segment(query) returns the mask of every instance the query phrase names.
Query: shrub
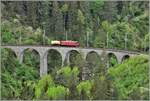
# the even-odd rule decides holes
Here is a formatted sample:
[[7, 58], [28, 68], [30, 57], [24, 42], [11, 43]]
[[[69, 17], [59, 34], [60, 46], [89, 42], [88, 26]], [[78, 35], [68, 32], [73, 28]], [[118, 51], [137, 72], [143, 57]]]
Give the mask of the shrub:
[[51, 76], [52, 75], [46, 75], [42, 77], [40, 81], [39, 79], [39, 81], [35, 88], [35, 98], [38, 99], [44, 99], [46, 91], [47, 91], [48, 87], [53, 86], [55, 85], [53, 80]]
[[76, 87], [79, 95], [81, 99], [92, 99], [91, 93], [92, 85], [92, 81], [91, 83], [88, 79], [87, 81], [83, 81], [79, 83], [80, 84], [76, 86], [78, 87]]
[[[148, 63], [148, 56], [144, 55], [139, 55], [141, 56], [136, 56], [131, 58], [127, 61], [126, 61], [122, 64], [117, 65], [113, 68], [110, 68], [108, 72], [112, 77], [113, 81], [113, 83], [116, 87], [119, 95], [119, 99], [134, 99], [133, 96], [130, 96], [134, 94], [135, 95], [138, 95], [136, 94], [135, 93], [135, 91], [140, 90], [138, 89], [142, 87], [146, 89], [148, 88], [148, 84], [149, 80], [148, 75], [149, 68]], [[136, 92], [138, 93], [139, 93], [138, 96], [143, 96], [142, 93]], [[148, 99], [148, 97], [146, 98], [139, 98], [142, 99]], [[135, 98], [138, 99], [138, 97]], [[144, 92], [143, 94], [145, 94]], [[148, 94], [147, 92], [146, 94]]]
[[69, 96], [69, 89], [64, 87], [60, 85], [56, 87], [54, 86], [48, 88], [47, 93], [48, 98], [52, 100], [64, 100], [67, 96], [68, 94]]

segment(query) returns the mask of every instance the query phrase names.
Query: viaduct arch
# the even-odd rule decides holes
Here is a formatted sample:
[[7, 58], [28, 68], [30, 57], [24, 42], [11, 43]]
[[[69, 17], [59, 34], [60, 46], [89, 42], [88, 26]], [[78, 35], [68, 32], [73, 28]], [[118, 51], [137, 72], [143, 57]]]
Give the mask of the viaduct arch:
[[[15, 52], [16, 55], [20, 63], [24, 62], [23, 61], [24, 50], [29, 49], [33, 49], [37, 51], [40, 56], [40, 76], [45, 75], [43, 74], [47, 74], [47, 67], [48, 69], [47, 59], [48, 51], [52, 49], [55, 50], [61, 54], [62, 60], [62, 66], [64, 66], [64, 63], [66, 59], [69, 62], [68, 58], [69, 59], [68, 55], [71, 51], [75, 51], [81, 54], [83, 59], [86, 60], [87, 55], [92, 52], [93, 52], [97, 53], [100, 57], [103, 53], [104, 49], [96, 48], [92, 49], [94, 48], [82, 48], [76, 47], [78, 48], [74, 47], [58, 47], [42, 46], [0, 46], [3, 48], [8, 48]], [[108, 57], [108, 54], [114, 54], [116, 56], [118, 63], [121, 63], [122, 62], [124, 58], [128, 57], [132, 57], [132, 56], [140, 54], [140, 53], [128, 51], [119, 50], [105, 49], [105, 53]]]

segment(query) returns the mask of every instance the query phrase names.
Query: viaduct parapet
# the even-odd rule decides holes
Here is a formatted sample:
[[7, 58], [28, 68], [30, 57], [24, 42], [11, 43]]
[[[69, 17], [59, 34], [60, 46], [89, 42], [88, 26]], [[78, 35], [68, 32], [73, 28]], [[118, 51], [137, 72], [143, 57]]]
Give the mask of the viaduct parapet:
[[[52, 49], [55, 50], [61, 54], [62, 60], [62, 66], [64, 65], [64, 61], [67, 59], [68, 62], [69, 53], [72, 51], [75, 51], [81, 54], [82, 58], [86, 60], [87, 55], [92, 52], [94, 52], [98, 54], [100, 57], [103, 53], [104, 49], [96, 48], [88, 48], [72, 47], [59, 47], [43, 46], [0, 46], [3, 48], [8, 48], [15, 52], [15, 53], [17, 57], [21, 64], [23, 62], [23, 58], [24, 52], [26, 49], [33, 49], [39, 53], [40, 57], [40, 76], [45, 75], [43, 74], [47, 74], [47, 57], [48, 51]], [[132, 56], [140, 54], [140, 53], [128, 51], [119, 50], [105, 49], [105, 51], [106, 55], [113, 54], [116, 56], [118, 63], [121, 63], [124, 57], [127, 56], [132, 57]]]

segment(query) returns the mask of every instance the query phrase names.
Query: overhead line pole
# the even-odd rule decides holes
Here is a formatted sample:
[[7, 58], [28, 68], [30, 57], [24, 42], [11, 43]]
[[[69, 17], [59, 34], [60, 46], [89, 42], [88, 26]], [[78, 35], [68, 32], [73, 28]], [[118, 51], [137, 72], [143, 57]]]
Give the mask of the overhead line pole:
[[108, 43], [109, 39], [108, 36], [108, 31], [107, 34], [107, 49], [108, 47]]
[[125, 33], [125, 50], [127, 47], [127, 33]]
[[66, 35], [66, 41], [68, 37], [67, 32], [66, 30], [65, 35], [66, 33], [65, 37]]
[[44, 28], [43, 39], [43, 45], [45, 45], [45, 30]]
[[88, 48], [89, 46], [88, 42], [89, 40], [89, 33], [88, 31], [86, 37], [87, 35], [87, 41], [86, 44]]

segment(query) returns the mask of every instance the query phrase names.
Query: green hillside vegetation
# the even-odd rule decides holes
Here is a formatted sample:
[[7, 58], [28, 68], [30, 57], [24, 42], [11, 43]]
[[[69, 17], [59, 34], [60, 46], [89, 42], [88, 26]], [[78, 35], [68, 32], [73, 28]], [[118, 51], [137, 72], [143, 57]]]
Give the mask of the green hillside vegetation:
[[122, 64], [121, 64], [109, 69], [108, 74], [110, 74], [113, 80], [115, 86], [117, 87], [119, 95], [118, 94], [119, 99], [148, 99], [149, 89], [149, 73], [148, 56], [144, 55], [140, 55], [132, 58], [126, 61]]
[[[148, 1], [122, 1], [124, 2], [118, 1], [98, 1], [100, 0], [92, 2], [79, 2], [81, 1], [74, 2], [64, 1], [60, 2], [54, 1], [47, 1], [41, 2], [43, 1], [35, 2], [31, 1], [27, 2], [19, 2], [15, 1], [11, 2], [6, 1], [2, 2], [2, 25], [1, 23], [2, 29], [2, 44], [9, 44], [14, 45], [18, 44], [31, 45], [49, 45], [51, 40], [74, 40], [79, 41], [81, 47], [103, 47], [110, 48], [131, 50], [142, 51], [146, 51], [148, 48], [148, 44], [149, 40], [148, 35]], [[88, 43], [86, 42], [88, 38]]]
[[[149, 90], [148, 89], [149, 79], [148, 72], [149, 68], [148, 67], [148, 56], [144, 55], [133, 57], [128, 60], [124, 61], [124, 63], [116, 65], [115, 66], [108, 69], [108, 73], [104, 74], [102, 74], [99, 72], [95, 72], [94, 75], [95, 75], [93, 79], [83, 81], [79, 80], [79, 71], [78, 67], [74, 67], [72, 70], [70, 67], [65, 67], [57, 71], [57, 75], [53, 76], [49, 75], [51, 74], [46, 75], [41, 78], [38, 77], [39, 74], [35, 68], [31, 66], [23, 64], [19, 64], [12, 53], [10, 51], [2, 49], [2, 89], [2, 99], [36, 99], [44, 100], [69, 99], [87, 99], [85, 100], [99, 99], [103, 100], [108, 99], [148, 99], [148, 94]], [[8, 59], [9, 61], [9, 66], [8, 63]], [[7, 57], [10, 56], [12, 57]]]
[[[90, 2], [86, 1], [34, 1], [1, 1], [1, 45], [18, 45], [51, 46], [51, 40], [71, 40], [80, 42], [80, 47], [85, 48], [102, 48], [103, 51], [101, 56], [94, 52], [89, 53], [86, 58], [84, 61], [81, 54], [75, 51], [71, 51], [69, 56], [70, 64], [67, 64], [67, 59], [63, 68], [62, 63], [61, 54], [54, 50], [48, 51], [47, 60], [48, 70], [48, 74], [40, 78], [40, 56], [36, 50], [32, 49], [25, 49], [23, 56], [23, 63], [19, 63], [16, 54], [10, 49], [1, 49], [1, 99], [4, 100], [149, 100], [149, 68], [148, 64], [149, 40], [149, 1], [108, 1], [98, 0]], [[114, 54], [106, 54], [106, 48], [111, 49], [133, 51], [137, 51], [146, 55], [138, 55], [125, 60], [120, 64], [118, 64], [118, 60]]]

